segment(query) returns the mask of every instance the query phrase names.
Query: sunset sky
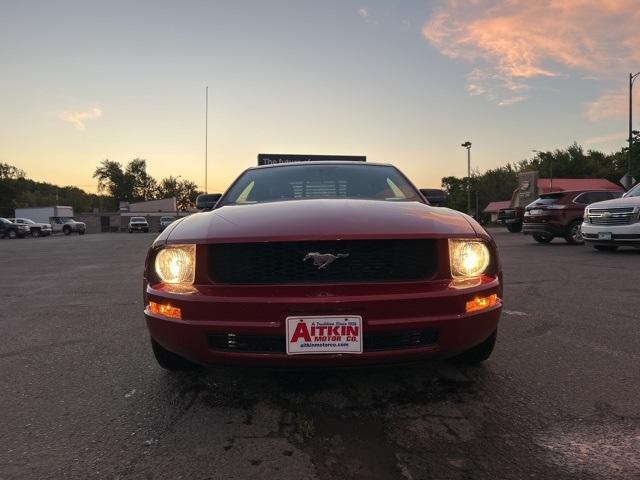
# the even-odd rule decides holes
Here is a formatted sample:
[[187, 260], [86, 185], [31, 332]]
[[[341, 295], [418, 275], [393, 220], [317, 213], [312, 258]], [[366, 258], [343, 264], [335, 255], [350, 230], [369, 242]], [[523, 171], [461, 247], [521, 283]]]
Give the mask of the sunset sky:
[[256, 163], [257, 153], [367, 154], [368, 160], [395, 163], [421, 187], [439, 187], [441, 176], [466, 174], [466, 154], [460, 143], [472, 140], [472, 166], [483, 170], [531, 156], [531, 149], [545, 150], [564, 147], [575, 141], [589, 147], [613, 152], [624, 144], [627, 126], [628, 73], [640, 71], [640, 9], [636, 0], [376, 1], [112, 1], [0, 1], [0, 161], [21, 167], [31, 178], [95, 191], [94, 168], [105, 158], [125, 163], [132, 158], [146, 158], [152, 176], [180, 175], [204, 186], [204, 87], [209, 86], [209, 191], [222, 191], [241, 170]]

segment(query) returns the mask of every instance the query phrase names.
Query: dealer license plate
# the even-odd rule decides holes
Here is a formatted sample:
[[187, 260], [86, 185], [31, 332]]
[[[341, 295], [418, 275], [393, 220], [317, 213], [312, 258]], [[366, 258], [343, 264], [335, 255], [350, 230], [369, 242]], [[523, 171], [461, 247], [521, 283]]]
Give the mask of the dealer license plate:
[[598, 235], [598, 240], [611, 240], [612, 238], [612, 233], [610, 232], [599, 232]]
[[358, 316], [293, 316], [286, 319], [286, 349], [288, 355], [301, 354], [324, 354], [339, 353], [362, 354], [362, 317]]

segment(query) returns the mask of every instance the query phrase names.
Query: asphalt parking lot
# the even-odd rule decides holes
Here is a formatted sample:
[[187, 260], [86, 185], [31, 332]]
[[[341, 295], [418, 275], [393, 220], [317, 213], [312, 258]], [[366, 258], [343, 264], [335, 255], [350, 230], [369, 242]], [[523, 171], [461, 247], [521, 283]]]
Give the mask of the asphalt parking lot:
[[607, 253], [558, 241], [541, 246], [525, 236], [494, 229], [505, 271], [505, 307], [497, 347], [491, 359], [483, 367], [464, 367], [441, 361], [382, 368], [332, 371], [288, 372], [220, 368], [178, 375], [161, 370], [153, 360], [142, 315], [141, 282], [144, 255], [155, 234], [107, 234], [0, 241], [0, 339], [0, 478], [85, 478], [260, 479], [631, 479], [640, 477], [640, 249]]

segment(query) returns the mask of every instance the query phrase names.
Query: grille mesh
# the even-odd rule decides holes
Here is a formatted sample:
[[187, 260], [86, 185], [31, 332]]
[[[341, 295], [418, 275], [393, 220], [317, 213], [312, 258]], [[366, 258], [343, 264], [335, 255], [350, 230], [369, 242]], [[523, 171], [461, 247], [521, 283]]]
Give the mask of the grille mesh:
[[588, 222], [595, 225], [626, 225], [635, 222], [638, 218], [638, 214], [634, 212], [634, 207], [619, 207], [621, 208], [597, 209], [589, 209]]
[[[437, 246], [435, 240], [417, 239], [419, 240], [375, 240], [300, 242], [275, 242], [232, 244], [213, 244], [209, 246], [209, 275], [214, 282], [225, 284], [252, 284], [341, 283], [429, 280], [435, 273], [437, 268]], [[304, 259], [309, 253], [330, 254], [338, 257], [323, 268], [314, 265], [313, 258]]]

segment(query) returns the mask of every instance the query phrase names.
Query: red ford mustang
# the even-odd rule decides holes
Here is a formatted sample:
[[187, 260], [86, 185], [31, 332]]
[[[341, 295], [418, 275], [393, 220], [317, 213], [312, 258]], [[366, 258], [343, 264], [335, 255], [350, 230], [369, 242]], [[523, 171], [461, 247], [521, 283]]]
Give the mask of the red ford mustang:
[[336, 366], [405, 361], [429, 357], [456, 357], [467, 362], [480, 362], [488, 358], [493, 350], [502, 306], [502, 275], [494, 241], [471, 217], [445, 208], [433, 207], [400, 171], [389, 165], [354, 162], [306, 162], [257, 167], [246, 170], [209, 210], [172, 223], [155, 241], [148, 253], [144, 278], [144, 312], [155, 356], [162, 368], [184, 369], [197, 364], [220, 364], [290, 366]]

